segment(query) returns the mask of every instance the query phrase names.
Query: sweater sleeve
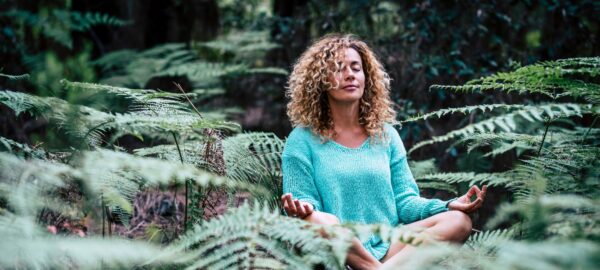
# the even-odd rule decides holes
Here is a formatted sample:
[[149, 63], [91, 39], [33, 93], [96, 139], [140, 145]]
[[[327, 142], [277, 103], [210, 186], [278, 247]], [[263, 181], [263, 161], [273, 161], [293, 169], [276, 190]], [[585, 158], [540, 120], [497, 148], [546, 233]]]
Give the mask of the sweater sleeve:
[[282, 155], [283, 193], [291, 193], [293, 198], [313, 204], [314, 210], [322, 211], [321, 199], [315, 183], [310, 151], [308, 134], [301, 134], [305, 131], [300, 128], [295, 128], [286, 141]]
[[414, 222], [448, 210], [447, 205], [448, 202], [437, 199], [428, 199], [420, 197], [419, 190], [408, 165], [406, 151], [398, 133], [391, 125], [388, 129], [391, 142], [390, 149], [391, 154], [390, 161], [391, 179], [392, 183], [396, 208], [400, 223], [406, 224]]

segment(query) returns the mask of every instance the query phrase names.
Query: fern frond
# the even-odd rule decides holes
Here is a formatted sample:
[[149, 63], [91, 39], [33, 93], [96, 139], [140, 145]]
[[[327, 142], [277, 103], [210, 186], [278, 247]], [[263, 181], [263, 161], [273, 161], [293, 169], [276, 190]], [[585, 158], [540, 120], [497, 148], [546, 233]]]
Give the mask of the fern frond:
[[447, 183], [462, 183], [466, 182], [470, 185], [479, 184], [485, 184], [491, 186], [502, 186], [510, 188], [512, 187], [517, 188], [521, 185], [518, 183], [508, 175], [504, 173], [484, 173], [462, 172], [457, 173], [440, 173], [428, 174], [420, 176], [416, 179], [418, 184], [419, 181], [432, 180], [439, 181]]
[[[277, 210], [272, 211], [256, 202], [252, 208], [246, 204], [238, 208], [230, 211], [226, 214], [199, 225], [182, 237], [179, 242], [175, 244], [174, 252], [188, 249], [193, 256], [182, 258], [182, 262], [192, 262], [187, 269], [226, 269], [231, 267], [231, 263], [237, 262], [238, 265], [244, 265], [250, 269], [257, 268], [254, 264], [257, 259], [273, 260], [288, 268], [300, 269], [309, 268], [319, 263], [334, 269], [343, 269], [347, 249], [350, 245], [350, 235], [337, 234], [332, 230], [328, 230], [331, 239], [325, 239], [320, 232], [321, 226], [310, 224], [298, 219], [294, 219], [281, 216]], [[288, 245], [296, 247], [297, 253], [290, 249]]]
[[26, 144], [22, 144], [7, 138], [0, 137], [0, 151], [5, 151], [13, 154], [17, 156], [22, 156], [34, 158], [38, 159], [42, 159], [48, 154], [45, 150], [38, 148], [32, 148]]
[[[183, 161], [184, 163], [193, 165], [197, 167], [205, 167], [207, 163], [203, 156], [205, 151], [205, 147], [206, 143], [194, 141], [184, 143], [180, 144], [180, 148], [182, 152]], [[156, 157], [160, 159], [176, 162], [180, 162], [180, 157], [177, 149], [177, 145], [158, 145], [158, 146], [143, 148], [139, 148], [134, 150], [135, 155], [141, 156], [152, 157]]]
[[[249, 190], [261, 195], [267, 192], [260, 187], [246, 183], [231, 181], [226, 178], [204, 171], [190, 165], [164, 161], [159, 159], [139, 157], [124, 153], [106, 150], [98, 150], [85, 152], [82, 157], [78, 168], [84, 175], [86, 179], [93, 180], [107, 172], [133, 172], [133, 174], [121, 174], [120, 177], [133, 177], [128, 180], [137, 181], [141, 178], [146, 186], [157, 186], [170, 184], [174, 181], [180, 183], [190, 180], [199, 186], [205, 187], [210, 186], [221, 186]], [[94, 185], [95, 181], [90, 183]]]
[[455, 186], [446, 182], [433, 179], [425, 179], [420, 178], [424, 175], [428, 175], [433, 174], [438, 172], [437, 168], [436, 168], [434, 163], [436, 159], [429, 159], [422, 161], [409, 161], [409, 166], [413, 175], [417, 181], [416, 182], [420, 190], [421, 189], [425, 189], [444, 190], [453, 194], [457, 194], [458, 192]]
[[280, 45], [272, 42], [268, 31], [235, 31], [211, 41], [192, 44], [193, 48], [199, 51], [201, 55], [205, 53], [209, 55], [216, 55], [226, 59], [234, 58], [232, 60], [236, 62], [244, 62], [249, 63], [256, 62], [255, 60], [264, 57], [265, 53], [273, 49], [280, 47]]
[[246, 190], [257, 196], [263, 196], [268, 192], [264, 188], [247, 183], [232, 181], [200, 169], [188, 164], [182, 164], [178, 161], [172, 162], [151, 158], [138, 157], [120, 152], [116, 152], [105, 150], [100, 150], [84, 153], [76, 169], [81, 172], [81, 178], [85, 179], [84, 183], [91, 194], [103, 200], [108, 207], [121, 218], [122, 222], [127, 225], [133, 209], [132, 204], [134, 198], [144, 187], [163, 186], [174, 183], [184, 183], [189, 181], [200, 187], [224, 187], [231, 190], [241, 191]]
[[5, 90], [0, 91], [0, 102], [7, 106], [13, 110], [17, 116], [24, 112], [28, 112], [32, 114], [36, 114], [46, 112], [50, 110], [51, 106], [47, 99], [35, 96], [30, 95], [20, 92], [16, 92]]
[[71, 35], [71, 31], [77, 31], [81, 32], [89, 30], [92, 27], [97, 25], [124, 26], [127, 22], [107, 14], [87, 12], [83, 13], [75, 11], [63, 9], [53, 9], [48, 13], [41, 14], [41, 13], [36, 14], [25, 10], [14, 9], [9, 11], [0, 13], [0, 16], [7, 17], [34, 28], [41, 29], [41, 34], [49, 38], [70, 49], [73, 47]]
[[576, 116], [580, 117], [584, 114], [597, 114], [600, 108], [587, 104], [574, 104], [570, 103], [560, 104], [551, 104], [541, 105], [532, 105], [526, 106], [522, 109], [506, 114], [489, 118], [487, 119], [450, 132], [442, 136], [436, 136], [429, 140], [420, 142], [413, 146], [409, 151], [410, 153], [421, 147], [432, 144], [446, 141], [478, 132], [481, 133], [493, 132], [498, 128], [506, 132], [514, 132], [517, 128], [517, 120], [519, 120], [533, 123], [556, 120], [557, 119]]
[[239, 73], [248, 68], [244, 65], [238, 64], [210, 63], [211, 62], [194, 62], [191, 63], [175, 66], [159, 72], [154, 75], [157, 76], [185, 76], [195, 81], [200, 82], [207, 79], [216, 78], [226, 75], [235, 73]]
[[[49, 97], [42, 98], [18, 92], [0, 91], [0, 101], [19, 113], [25, 112], [38, 113], [49, 119], [58, 123], [59, 127], [66, 129], [68, 133], [83, 139], [88, 145], [100, 145], [106, 132], [113, 130], [117, 131], [112, 136], [111, 141], [123, 135], [130, 134], [142, 139], [142, 135], [150, 136], [170, 136], [174, 132], [178, 134], [202, 134], [197, 131], [209, 128], [237, 133], [241, 127], [237, 123], [219, 120], [207, 119], [202, 118], [186, 109], [180, 109], [180, 103], [172, 102], [167, 99], [161, 98], [154, 99], [154, 104], [135, 106], [136, 111], [125, 114], [110, 114], [86, 106], [70, 104], [63, 100]], [[86, 87], [102, 87], [108, 91], [122, 92], [129, 97], [144, 101], [144, 98], [152, 98], [159, 94], [154, 92], [144, 93], [138, 93], [124, 89], [90, 84], [82, 84]]]
[[[96, 268], [100, 266], [111, 268], [134, 268], [156, 258], [164, 252], [161, 248], [145, 242], [139, 242], [120, 239], [100, 239], [92, 237], [80, 238], [50, 235], [48, 232], [44, 232], [33, 220], [4, 213], [0, 218], [0, 234], [4, 239], [0, 245], [0, 251], [3, 255], [0, 259], [0, 267], [8, 269], [47, 269], [70, 268]], [[162, 256], [162, 260], [156, 260], [154, 266], [167, 265], [175, 258]]]
[[523, 109], [526, 105], [515, 104], [511, 105], [505, 104], [485, 104], [481, 105], [468, 106], [455, 108], [442, 109], [422, 115], [412, 116], [400, 122], [402, 123], [413, 122], [419, 120], [425, 120], [429, 118], [434, 117], [440, 118], [448, 114], [461, 113], [466, 115], [472, 113], [473, 111], [490, 112], [497, 109], [502, 109], [508, 111], [518, 109]]
[[508, 229], [499, 229], [497, 230], [481, 231], [474, 234], [470, 236], [466, 242], [464, 247], [470, 249], [474, 251], [480, 250], [485, 248], [489, 249], [493, 249], [499, 246], [504, 242], [511, 239], [516, 231]]
[[261, 74], [280, 75], [285, 76], [289, 75], [288, 71], [284, 69], [280, 68], [272, 67], [268, 67], [264, 68], [252, 68], [244, 70], [241, 70], [240, 73], [245, 74]]
[[433, 173], [437, 173], [438, 171], [435, 164], [435, 158], [419, 161], [410, 160], [408, 161], [410, 169], [412, 173], [415, 178], [419, 178], [420, 176]]
[[[524, 215], [528, 220], [535, 222], [540, 218], [540, 211], [543, 211], [546, 219], [552, 212], [561, 211], [576, 211], [572, 213], [598, 213], [600, 208], [597, 200], [570, 194], [568, 195], [544, 195], [537, 197], [530, 197], [511, 204], [502, 204], [493, 218], [489, 220], [485, 227], [492, 228], [496, 227], [507, 220], [511, 217], [516, 214]], [[547, 220], [539, 220], [542, 222], [547, 222]], [[544, 232], [535, 232], [539, 234]]]
[[65, 186], [67, 178], [73, 178], [79, 176], [79, 172], [75, 169], [67, 165], [51, 162], [39, 160], [23, 160], [7, 153], [0, 153], [0, 198], [3, 198], [7, 203], [6, 207], [22, 216], [35, 216], [41, 209], [46, 208], [51, 209], [68, 216], [75, 212], [70, 204], [55, 197], [52, 193]]
[[490, 252], [486, 249], [472, 252], [453, 245], [430, 245], [417, 248], [406, 261], [395, 265], [385, 265], [384, 269], [396, 269], [400, 268], [411, 269], [432, 269], [436, 270], [455, 269], [490, 269], [494, 270], [511, 269], [594, 269], [598, 262], [597, 255], [600, 251], [598, 245], [591, 241], [562, 241], [540, 242], [506, 241]]
[[466, 135], [455, 143], [460, 144], [467, 142], [469, 142], [467, 151], [470, 152], [476, 148], [484, 146], [493, 146], [493, 150], [483, 156], [495, 156], [506, 152], [515, 149], [519, 151], [530, 150], [534, 150], [541, 141], [542, 139], [542, 135], [537, 136], [535, 135], [522, 134], [509, 132], [502, 132], [498, 133], [477, 133]]
[[[115, 26], [117, 27], [125, 25], [129, 23], [125, 21], [110, 15], [96, 12], [90, 12], [82, 13], [74, 11], [68, 11], [68, 15], [70, 15], [72, 24], [72, 29], [76, 31], [86, 31], [97, 25]], [[59, 12], [63, 12], [65, 11], [57, 10]]]
[[475, 91], [498, 90], [509, 92], [518, 92], [519, 94], [532, 93], [537, 93], [546, 95], [554, 99], [567, 95], [574, 97], [583, 97], [590, 102], [596, 104], [600, 103], [600, 85], [595, 82], [592, 78], [597, 78], [600, 73], [600, 57], [590, 57], [586, 58], [574, 58], [543, 62], [528, 66], [522, 67], [512, 72], [500, 73], [468, 82], [468, 83], [462, 86], [454, 86], [432, 85], [429, 89], [439, 89], [457, 91]]
[[142, 52], [142, 56], [145, 57], [158, 57], [170, 54], [171, 53], [179, 51], [186, 49], [187, 45], [183, 43], [165, 43], [146, 50]]
[[439, 180], [420, 180], [416, 182], [420, 190], [421, 189], [442, 190], [453, 194], [455, 195], [459, 194], [456, 186]]
[[119, 74], [120, 69], [121, 70], [136, 57], [137, 53], [136, 51], [128, 49], [123, 49], [125, 50], [121, 50], [110, 52], [105, 54], [99, 58], [91, 62], [91, 64], [100, 67], [103, 73], [107, 75], [110, 74], [114, 74], [112, 72]]
[[72, 82], [62, 79], [60, 82], [63, 86], [65, 88], [72, 91], [81, 91], [104, 92], [124, 97], [134, 102], [134, 106], [141, 107], [146, 110], [150, 110], [163, 111], [168, 110], [190, 112], [190, 111], [184, 104], [185, 100], [183, 96], [179, 94], [142, 89], [132, 89], [121, 87], [113, 87], [115, 86], [78, 82]]
[[280, 45], [271, 42], [261, 41], [255, 43], [245, 44], [241, 44], [242, 42], [235, 43], [230, 40], [214, 40], [211, 41], [194, 44], [199, 47], [204, 47], [219, 51], [221, 53], [230, 53], [234, 54], [241, 53], [259, 51], [266, 51], [281, 47]]
[[6, 78], [10, 80], [24, 80], [29, 79], [30, 75], [29, 74], [13, 75], [0, 73], [0, 77], [2, 77]]
[[508, 243], [500, 249], [497, 254], [497, 258], [494, 262], [497, 269], [589, 269], [593, 269], [597, 267], [598, 259], [598, 254], [600, 254], [600, 248], [596, 243], [589, 241], [551, 241], [542, 243], [513, 242]]
[[282, 194], [281, 185], [282, 178], [281, 171], [281, 154], [283, 150], [284, 142], [272, 133], [246, 133], [230, 137], [223, 141], [223, 153], [228, 177], [237, 181], [251, 183], [260, 185], [271, 191], [271, 196], [267, 199], [274, 207], [278, 203], [280, 194]]
[[157, 73], [166, 69], [174, 67], [198, 60], [198, 58], [194, 52], [188, 49], [186, 44], [180, 43], [166, 43], [141, 52], [129, 51], [120, 51], [108, 54], [97, 60], [97, 64], [101, 66], [104, 71], [104, 77], [99, 81], [106, 84], [117, 85], [128, 87], [139, 88], [144, 87], [151, 78]]

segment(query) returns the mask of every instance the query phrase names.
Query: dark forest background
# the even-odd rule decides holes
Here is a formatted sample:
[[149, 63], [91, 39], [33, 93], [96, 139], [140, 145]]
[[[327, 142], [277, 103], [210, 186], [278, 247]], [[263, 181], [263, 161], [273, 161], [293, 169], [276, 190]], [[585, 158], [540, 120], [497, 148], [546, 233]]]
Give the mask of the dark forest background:
[[[110, 52], [126, 49], [141, 51], [166, 43], [206, 42], [233, 32], [246, 31], [267, 31], [269, 41], [279, 45], [268, 52], [258, 65], [279, 67], [288, 71], [301, 52], [315, 39], [331, 32], [353, 33], [369, 43], [380, 57], [392, 79], [392, 94], [401, 118], [407, 115], [451, 106], [503, 102], [517, 102], [504, 94], [466, 96], [427, 89], [433, 84], [461, 84], [472, 79], [540, 61], [599, 55], [599, 4], [595, 1], [302, 1], [296, 0], [252, 1], [140, 1], [81, 1], [2, 1], [0, 5], [2, 28], [1, 39], [2, 72], [14, 74], [34, 72], [42, 77], [54, 76], [74, 80], [97, 81], [102, 75], [90, 62]], [[271, 131], [284, 138], [291, 129], [285, 115], [284, 87], [287, 77], [279, 75], [246, 76], [226, 83], [227, 102], [243, 108], [247, 113], [239, 118], [245, 129]], [[109, 25], [101, 24], [84, 29], [76, 29], [52, 14], [55, 9], [106, 14], [122, 20], [123, 24]], [[454, 127], [469, 119], [458, 118], [442, 123], [408, 126], [403, 129], [403, 138], [408, 145], [432, 135], [444, 133], [445, 126]], [[3, 119], [2, 135], [30, 142], [29, 135], [36, 130], [9, 119]], [[171, 80], [186, 85], [184, 81], [172, 78], [149, 81], [143, 88], [158, 88], [175, 92]], [[51, 57], [68, 60], [54, 67], [49, 63]], [[52, 86], [40, 86], [38, 92], [52, 90]], [[71, 35], [66, 46], [61, 35]], [[14, 15], [15, 10], [28, 13]]]

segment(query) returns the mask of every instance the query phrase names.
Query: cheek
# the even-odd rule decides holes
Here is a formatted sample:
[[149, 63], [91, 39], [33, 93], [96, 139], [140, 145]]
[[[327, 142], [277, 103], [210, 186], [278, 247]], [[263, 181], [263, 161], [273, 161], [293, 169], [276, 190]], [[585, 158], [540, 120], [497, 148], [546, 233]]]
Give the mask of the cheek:
[[364, 87], [366, 86], [365, 83], [366, 83], [365, 76], [364, 72], [360, 72], [357, 76], [357, 78], [361, 85]]

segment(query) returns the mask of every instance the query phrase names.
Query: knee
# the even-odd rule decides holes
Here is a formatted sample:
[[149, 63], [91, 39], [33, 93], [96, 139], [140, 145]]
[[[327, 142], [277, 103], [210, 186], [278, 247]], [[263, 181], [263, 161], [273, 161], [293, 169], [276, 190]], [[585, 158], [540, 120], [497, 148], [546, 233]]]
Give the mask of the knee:
[[463, 212], [459, 211], [447, 211], [447, 221], [450, 226], [452, 231], [450, 239], [446, 240], [461, 242], [465, 241], [469, 236], [471, 232], [472, 228], [472, 220], [468, 215]]
[[328, 213], [315, 211], [310, 215], [303, 219], [312, 223], [324, 225], [335, 225], [340, 224], [340, 220], [334, 215]]
[[[310, 215], [304, 218], [304, 220], [310, 222], [314, 224], [325, 225], [336, 225], [340, 224], [340, 220], [334, 215], [327, 213], [321, 212], [317, 212], [315, 211]], [[330, 238], [330, 235], [325, 228], [322, 228], [318, 230], [322, 237], [326, 238]], [[339, 228], [342, 230], [344, 229]]]

